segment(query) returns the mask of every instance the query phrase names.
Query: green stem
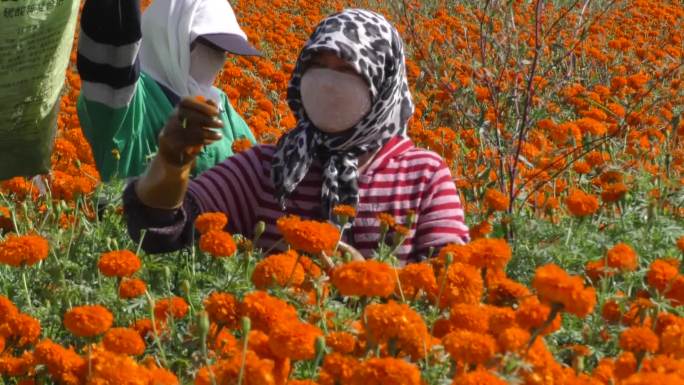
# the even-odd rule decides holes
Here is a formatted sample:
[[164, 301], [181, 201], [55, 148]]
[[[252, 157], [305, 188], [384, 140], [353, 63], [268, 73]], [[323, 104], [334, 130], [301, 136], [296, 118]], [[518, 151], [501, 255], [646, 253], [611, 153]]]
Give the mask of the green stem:
[[26, 277], [26, 271], [27, 267], [23, 266], [21, 270], [22, 271], [21, 275], [22, 277], [23, 285], [29, 310], [32, 314], [33, 312], [32, 299], [28, 287]]

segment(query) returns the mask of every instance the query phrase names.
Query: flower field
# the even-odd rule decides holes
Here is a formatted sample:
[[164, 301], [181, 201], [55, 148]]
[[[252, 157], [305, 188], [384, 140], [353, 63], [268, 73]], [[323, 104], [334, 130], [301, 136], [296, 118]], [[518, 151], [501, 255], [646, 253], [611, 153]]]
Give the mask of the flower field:
[[[316, 24], [329, 13], [352, 5], [381, 11], [397, 26], [407, 44], [407, 68], [416, 110], [408, 131], [414, 142], [445, 157], [463, 200], [473, 242], [446, 246], [421, 263], [401, 266], [392, 253], [415, 224], [412, 217], [381, 216], [383, 240], [373, 260], [351, 262], [336, 250], [341, 231], [333, 225], [286, 216], [276, 222], [291, 250], [278, 254], [253, 248], [254, 240], [223, 231], [228, 218], [218, 213], [206, 213], [196, 220], [197, 245], [175, 253], [148, 255], [128, 238], [121, 209], [122, 180], [102, 185], [75, 113], [80, 81], [74, 65], [68, 70], [50, 175], [0, 181], [0, 384], [28, 384], [367, 385], [482, 385], [486, 384], [563, 385], [684, 384], [684, 182], [684, 5], [678, 0], [520, 1], [414, 0], [366, 1], [231, 0], [249, 39], [266, 54], [264, 58], [231, 58], [218, 81], [260, 142], [273, 143], [296, 122], [285, 101], [288, 81], [299, 51]], [[336, 207], [336, 214], [349, 221], [354, 215], [353, 207]], [[321, 261], [328, 256], [339, 264], [331, 270]], [[236, 152], [248, 145], [236, 143]]]

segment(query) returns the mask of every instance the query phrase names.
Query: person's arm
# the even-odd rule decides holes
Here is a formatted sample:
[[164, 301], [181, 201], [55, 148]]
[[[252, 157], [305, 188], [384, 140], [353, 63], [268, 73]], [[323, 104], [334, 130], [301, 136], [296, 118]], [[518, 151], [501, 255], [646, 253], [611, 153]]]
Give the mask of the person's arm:
[[438, 249], [448, 244], [463, 244], [469, 242], [469, 231], [464, 218], [464, 211], [454, 182], [448, 167], [443, 163], [440, 168], [435, 171], [428, 184], [417, 215], [417, 225], [415, 234], [417, 249], [411, 256], [411, 260], [416, 260], [426, 255], [430, 247]]
[[83, 6], [77, 56], [77, 68], [82, 81], [81, 92], [82, 97], [89, 101], [98, 102], [114, 109], [122, 108], [131, 102], [140, 73], [140, 68], [138, 56], [142, 37], [140, 0], [87, 0]]

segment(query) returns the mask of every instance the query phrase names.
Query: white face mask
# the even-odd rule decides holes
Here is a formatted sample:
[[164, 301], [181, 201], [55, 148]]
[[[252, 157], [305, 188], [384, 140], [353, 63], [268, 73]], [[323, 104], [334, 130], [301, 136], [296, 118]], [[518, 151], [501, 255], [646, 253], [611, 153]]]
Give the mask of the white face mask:
[[215, 81], [216, 77], [223, 67], [225, 63], [226, 57], [224, 52], [211, 48], [203, 44], [196, 44], [190, 54], [190, 75], [200, 87], [211, 87]]
[[371, 108], [371, 99], [368, 85], [359, 75], [345, 73], [325, 68], [313, 68], [306, 71], [302, 77], [300, 90], [303, 106], [310, 121], [320, 130], [327, 133], [338, 133], [352, 128], [368, 114]]

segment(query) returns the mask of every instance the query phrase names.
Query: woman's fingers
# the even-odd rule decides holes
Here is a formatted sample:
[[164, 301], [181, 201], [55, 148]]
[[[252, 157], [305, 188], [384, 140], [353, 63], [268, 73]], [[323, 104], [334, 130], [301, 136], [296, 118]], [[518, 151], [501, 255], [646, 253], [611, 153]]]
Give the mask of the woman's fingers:
[[361, 253], [355, 248], [351, 246], [344, 242], [340, 242], [338, 245], [338, 249], [344, 254], [345, 252], [350, 254], [352, 258], [353, 261], [364, 261], [365, 259]]
[[193, 97], [186, 97], [181, 100], [179, 104], [179, 108], [194, 111], [198, 113], [212, 117], [217, 117], [219, 114], [219, 110], [215, 103], [210, 100], [204, 101], [200, 101]]
[[178, 117], [181, 124], [182, 128], [187, 129], [195, 129], [207, 127], [210, 128], [223, 128], [223, 122], [217, 117], [213, 117], [199, 112], [191, 109], [180, 108], [178, 113]]

